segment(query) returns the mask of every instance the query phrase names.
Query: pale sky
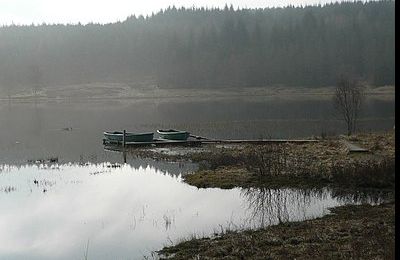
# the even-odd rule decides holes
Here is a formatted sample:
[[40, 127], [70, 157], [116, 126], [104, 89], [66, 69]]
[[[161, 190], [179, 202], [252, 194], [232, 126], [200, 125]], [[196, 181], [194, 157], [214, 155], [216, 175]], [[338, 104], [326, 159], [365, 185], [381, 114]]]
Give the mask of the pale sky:
[[122, 21], [132, 14], [139, 15], [146, 15], [174, 5], [177, 7], [185, 6], [186, 7], [224, 7], [226, 3], [235, 7], [246, 8], [257, 8], [293, 5], [309, 5], [329, 3], [336, 0], [249, 0], [245, 1], [241, 0], [199, 0], [195, 1], [189, 0], [143, 0], [139, 1], [133, 0], [0, 0], [0, 25], [6, 25], [14, 23], [18, 25], [22, 24], [61, 23], [76, 23], [80, 22], [84, 24], [91, 22], [98, 23], [107, 23], [111, 22]]

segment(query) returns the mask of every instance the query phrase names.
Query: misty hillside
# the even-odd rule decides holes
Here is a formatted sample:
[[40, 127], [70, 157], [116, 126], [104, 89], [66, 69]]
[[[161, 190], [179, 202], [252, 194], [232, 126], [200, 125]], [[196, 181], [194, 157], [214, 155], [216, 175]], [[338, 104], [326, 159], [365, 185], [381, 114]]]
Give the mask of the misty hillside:
[[43, 86], [97, 82], [127, 83], [146, 82], [157, 84], [160, 88], [173, 87], [191, 87], [262, 86], [282, 84], [288, 86], [323, 86], [335, 84], [339, 75], [344, 73], [359, 77], [375, 85], [395, 84], [395, 1], [381, 1], [364, 3], [339, 3], [322, 6], [276, 8], [251, 10], [217, 9], [182, 9], [170, 8], [145, 18], [132, 16], [121, 22], [111, 24], [16, 26], [0, 27], [0, 88], [12, 91], [24, 87], [39, 88]]

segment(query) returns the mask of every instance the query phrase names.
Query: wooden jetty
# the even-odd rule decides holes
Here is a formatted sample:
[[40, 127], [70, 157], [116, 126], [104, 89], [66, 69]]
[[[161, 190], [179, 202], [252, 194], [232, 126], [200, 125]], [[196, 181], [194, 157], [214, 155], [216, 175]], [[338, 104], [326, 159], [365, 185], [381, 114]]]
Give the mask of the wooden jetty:
[[369, 152], [369, 150], [359, 146], [359, 145], [353, 143], [349, 141], [347, 136], [343, 135], [340, 135], [341, 141], [346, 147], [348, 153], [365, 153]]
[[218, 139], [199, 139], [177, 140], [155, 139], [150, 142], [124, 142], [126, 143], [121, 142], [111, 141], [103, 138], [103, 145], [126, 146], [134, 147], [137, 146], [198, 146], [204, 144], [257, 144], [280, 143], [297, 143], [299, 144], [315, 142], [319, 142], [319, 140], [295, 139], [250, 139], [238, 140], [232, 139], [234, 140]]
[[361, 147], [344, 139], [342, 139], [342, 141], [345, 145], [349, 153], [364, 153], [369, 152], [369, 150]]

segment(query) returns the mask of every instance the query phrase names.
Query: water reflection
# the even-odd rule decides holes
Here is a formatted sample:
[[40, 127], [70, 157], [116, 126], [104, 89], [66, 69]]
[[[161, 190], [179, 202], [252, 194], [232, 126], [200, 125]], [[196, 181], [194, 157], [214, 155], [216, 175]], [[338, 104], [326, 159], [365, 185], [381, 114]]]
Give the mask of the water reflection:
[[0, 259], [82, 259], [89, 240], [88, 259], [138, 259], [170, 243], [195, 234], [199, 236], [208, 236], [222, 228], [256, 228], [287, 221], [299, 220], [322, 216], [327, 213], [327, 208], [348, 203], [358, 203], [355, 196], [345, 199], [344, 193], [338, 199], [330, 189], [314, 191], [290, 189], [234, 189], [230, 190], [212, 189], [198, 189], [183, 183], [181, 177], [183, 172], [172, 166], [177, 172], [172, 173], [166, 168], [162, 170], [149, 164], [145, 167], [111, 162], [97, 164], [85, 163], [71, 164], [35, 164], [18, 166], [0, 165]]
[[389, 191], [363, 190], [342, 190], [325, 187], [321, 189], [278, 189], [256, 188], [241, 189], [241, 195], [244, 200], [244, 204], [249, 214], [244, 226], [248, 228], [253, 228], [264, 227], [276, 224], [292, 221], [299, 221], [317, 217], [322, 214], [325, 214], [329, 212], [328, 208], [336, 206], [339, 204], [379, 204], [392, 198], [393, 193]]
[[377, 189], [369, 190], [350, 190], [352, 191], [337, 189], [333, 189], [332, 192], [332, 197], [345, 204], [354, 202], [355, 200], [357, 203], [366, 204], [379, 204], [384, 202], [390, 200], [394, 199], [394, 195], [392, 191], [384, 190], [375, 190]]
[[[247, 205], [247, 209], [249, 213], [248, 225], [251, 227], [262, 227], [292, 221], [296, 221], [314, 217], [313, 212], [319, 214], [325, 214], [327, 207], [335, 205], [336, 201], [332, 200], [330, 190], [326, 189], [317, 190], [299, 189], [278, 189], [256, 188], [250, 188], [248, 189], [243, 189], [241, 193]], [[350, 202], [354, 203], [355, 201]]]

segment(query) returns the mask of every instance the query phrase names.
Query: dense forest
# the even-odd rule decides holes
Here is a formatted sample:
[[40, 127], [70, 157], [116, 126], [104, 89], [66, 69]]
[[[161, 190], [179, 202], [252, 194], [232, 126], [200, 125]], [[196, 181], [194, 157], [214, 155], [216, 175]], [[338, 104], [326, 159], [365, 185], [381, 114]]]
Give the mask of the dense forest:
[[13, 25], [0, 27], [0, 87], [11, 91], [22, 86], [36, 88], [43, 86], [97, 82], [108, 82], [125, 83], [146, 82], [162, 87], [185, 87], [268, 86], [272, 85], [309, 86], [334, 85], [339, 75], [346, 74], [358, 77], [374, 85], [395, 84], [395, 1], [368, 2], [346, 2], [315, 6], [256, 9], [236, 9], [228, 6], [222, 9], [192, 8], [188, 9], [171, 7], [150, 16], [128, 17], [125, 21], [109, 24], [39, 25], [21, 26]]

